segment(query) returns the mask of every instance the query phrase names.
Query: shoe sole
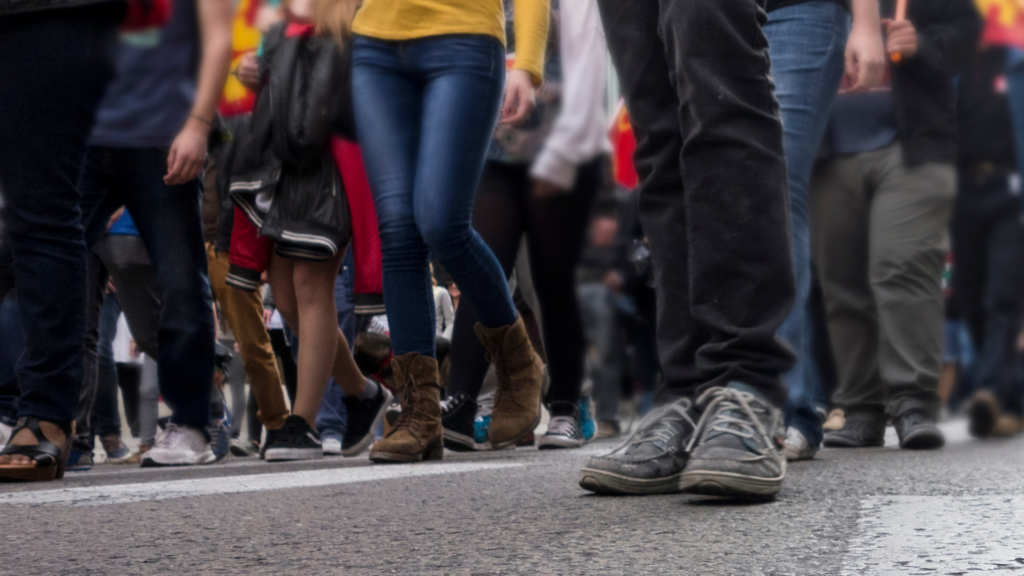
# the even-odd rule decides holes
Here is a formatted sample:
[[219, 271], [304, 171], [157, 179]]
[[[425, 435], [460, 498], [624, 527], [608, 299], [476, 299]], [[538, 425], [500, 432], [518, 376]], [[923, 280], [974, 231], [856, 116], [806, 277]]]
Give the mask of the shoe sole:
[[826, 435], [822, 443], [823, 447], [836, 448], [858, 448], [883, 447], [885, 443], [884, 438], [876, 441], [875, 440], [865, 443], [860, 443], [843, 439], [831, 438], [827, 435]]
[[316, 460], [324, 458], [324, 453], [322, 448], [271, 448], [266, 451], [265, 459], [267, 462], [282, 461]]
[[581, 439], [573, 439], [555, 436], [549, 437], [545, 435], [540, 438], [537, 443], [538, 450], [547, 450], [568, 449], [579, 448], [583, 446], [586, 440]]
[[680, 491], [690, 494], [723, 497], [740, 497], [768, 498], [779, 494], [785, 475], [775, 478], [762, 478], [732, 473], [709, 471], [693, 471], [683, 473], [679, 483]]
[[588, 468], [583, 468], [579, 474], [579, 486], [596, 494], [609, 495], [647, 495], [680, 493], [680, 480], [682, 473], [678, 473], [667, 477], [651, 479], [638, 479], [613, 473], [607, 471]]
[[476, 443], [474, 439], [460, 433], [452, 431], [448, 429], [443, 429], [443, 447], [453, 451], [463, 452], [491, 450], [490, 442]]
[[160, 462], [148, 457], [143, 457], [140, 467], [144, 468], [155, 467], [178, 467], [210, 464], [215, 463], [217, 459], [213, 452], [209, 451], [201, 455], [195, 461], [187, 462], [169, 462], [171, 463]]
[[375, 417], [365, 436], [358, 443], [351, 447], [347, 448], [342, 448], [340, 455], [344, 457], [355, 457], [367, 450], [376, 438], [376, 432], [390, 406], [393, 399], [393, 394], [386, 388], [382, 385], [378, 383], [385, 396], [385, 400]]
[[[535, 430], [540, 423], [541, 419], [541, 415], [539, 413], [536, 419], [532, 426], [512, 439], [504, 442], [498, 443], [489, 440], [490, 445], [496, 450], [502, 450], [508, 448], [513, 448], [517, 446], [519, 442], [529, 437]], [[492, 415], [492, 424], [493, 422], [493, 413]]]
[[943, 447], [945, 442], [943, 433], [935, 427], [929, 427], [912, 432], [900, 441], [900, 448], [910, 450], [933, 450]]
[[407, 463], [425, 461], [443, 461], [443, 455], [444, 445], [440, 444], [427, 449], [423, 452], [414, 454], [410, 454], [386, 452], [371, 452], [369, 457], [372, 462], [379, 463]]

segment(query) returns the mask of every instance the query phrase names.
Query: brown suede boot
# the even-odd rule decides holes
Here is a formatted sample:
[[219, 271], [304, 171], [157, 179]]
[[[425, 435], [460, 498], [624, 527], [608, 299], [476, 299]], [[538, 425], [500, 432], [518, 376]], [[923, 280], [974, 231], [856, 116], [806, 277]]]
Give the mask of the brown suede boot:
[[438, 367], [435, 359], [415, 353], [408, 353], [392, 359], [393, 381], [401, 407], [401, 412], [394, 425], [383, 438], [372, 446], [369, 458], [375, 462], [412, 462], [424, 460], [443, 460], [443, 433], [440, 406], [440, 388], [438, 382]]
[[475, 328], [476, 334], [487, 350], [490, 360], [495, 363], [498, 381], [489, 429], [489, 440], [493, 448], [499, 449], [514, 445], [520, 440], [532, 433], [540, 421], [541, 392], [543, 380], [543, 364], [533, 348], [521, 318], [513, 324], [497, 328], [488, 328], [478, 323]]

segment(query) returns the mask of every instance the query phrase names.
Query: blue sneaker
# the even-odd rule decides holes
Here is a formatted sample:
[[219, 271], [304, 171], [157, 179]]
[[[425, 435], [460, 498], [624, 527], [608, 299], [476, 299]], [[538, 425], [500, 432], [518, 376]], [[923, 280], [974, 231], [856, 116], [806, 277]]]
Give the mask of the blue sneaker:
[[73, 449], [72, 449], [69, 454], [65, 470], [74, 472], [91, 470], [94, 464], [93, 452], [85, 452]]
[[475, 416], [474, 425], [474, 441], [478, 444], [483, 444], [488, 442], [488, 435], [491, 416], [490, 415], [482, 416]]
[[589, 395], [580, 398], [579, 402], [580, 428], [584, 443], [591, 441], [596, 436], [597, 428], [596, 422], [594, 418], [592, 407], [592, 399]]
[[215, 462], [222, 460], [228, 455], [230, 448], [230, 428], [229, 421], [226, 417], [225, 419], [218, 419], [211, 422], [207, 429], [211, 437], [210, 447], [215, 457]]

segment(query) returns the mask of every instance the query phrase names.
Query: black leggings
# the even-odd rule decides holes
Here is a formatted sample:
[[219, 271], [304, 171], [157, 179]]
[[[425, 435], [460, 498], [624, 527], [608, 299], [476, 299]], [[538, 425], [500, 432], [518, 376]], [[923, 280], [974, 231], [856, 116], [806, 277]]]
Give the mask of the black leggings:
[[[556, 402], [578, 403], [582, 381], [585, 344], [576, 290], [575, 274], [582, 250], [593, 201], [602, 184], [605, 159], [600, 157], [579, 167], [575, 186], [570, 192], [541, 200], [532, 199], [529, 165], [487, 162], [475, 200], [473, 226], [497, 257], [508, 277], [513, 270], [523, 234], [527, 239], [533, 283], [540, 304], [545, 348], [551, 384], [545, 401], [549, 404]], [[460, 306], [457, 311], [452, 341], [449, 395], [463, 394], [477, 398], [489, 365], [484, 348], [475, 335], [476, 316], [471, 306]]]

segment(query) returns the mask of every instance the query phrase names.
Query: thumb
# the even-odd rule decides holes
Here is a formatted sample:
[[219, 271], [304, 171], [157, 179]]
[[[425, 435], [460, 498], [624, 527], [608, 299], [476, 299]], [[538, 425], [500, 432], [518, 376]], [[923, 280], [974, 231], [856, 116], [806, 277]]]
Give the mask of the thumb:
[[170, 149], [169, 154], [167, 160], [168, 174], [171, 173], [176, 163], [177, 157], [177, 151], [176, 147], [172, 145]]
[[889, 31], [888, 30], [894, 22], [894, 20], [892, 19], [886, 18], [881, 20], [881, 24], [883, 28], [887, 33]]

